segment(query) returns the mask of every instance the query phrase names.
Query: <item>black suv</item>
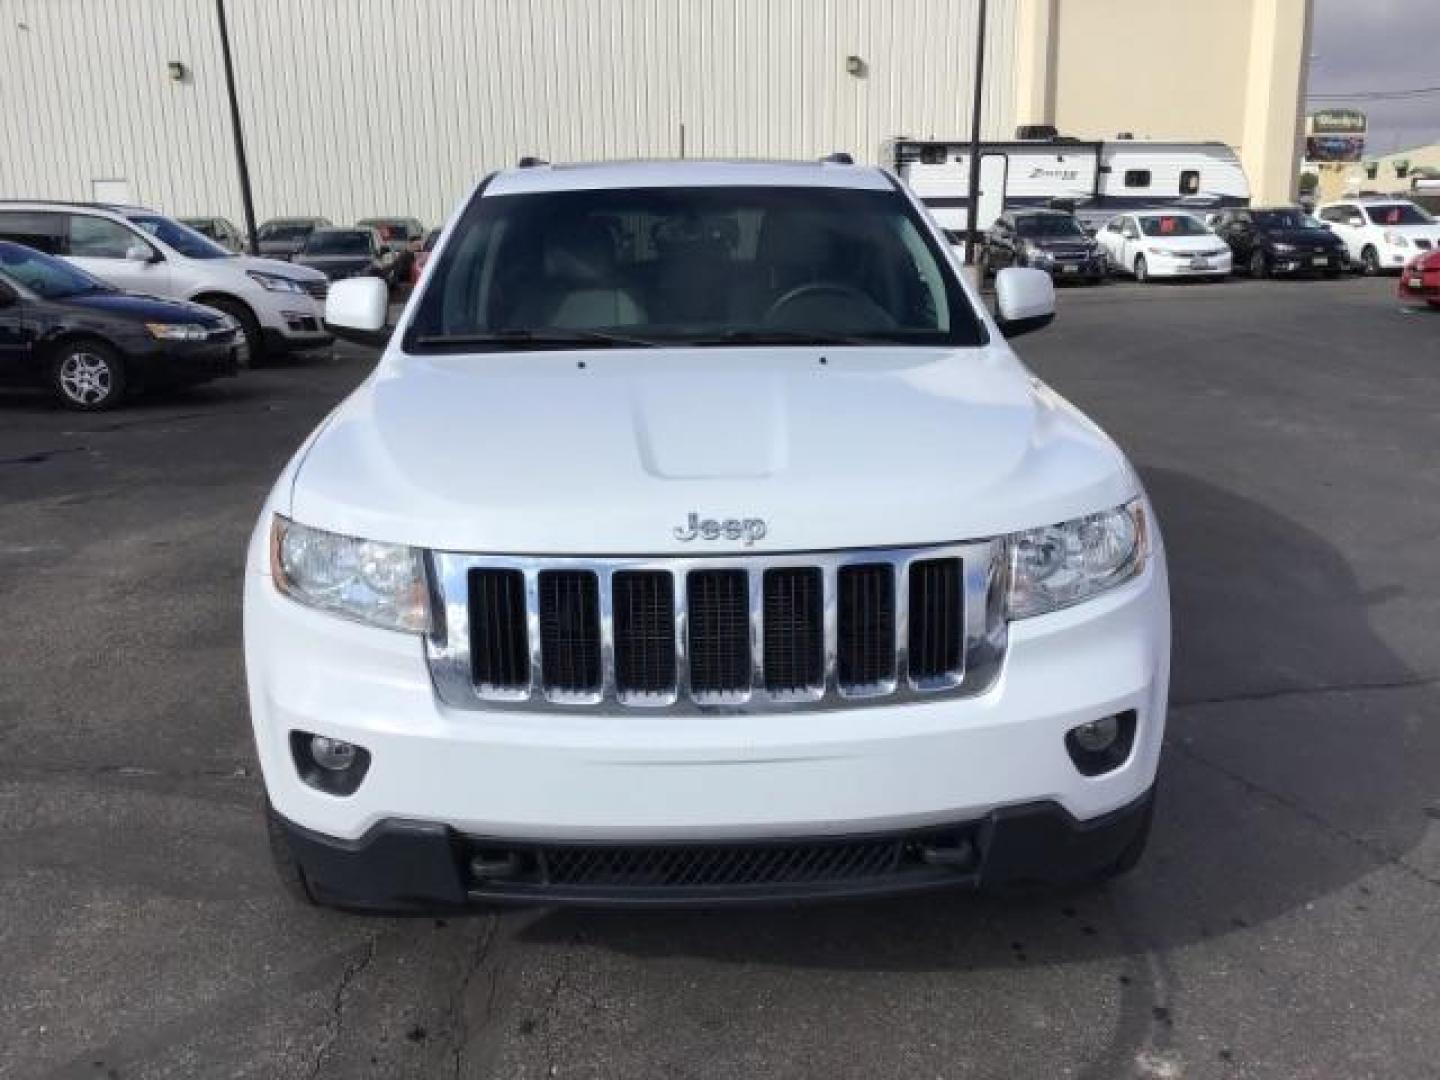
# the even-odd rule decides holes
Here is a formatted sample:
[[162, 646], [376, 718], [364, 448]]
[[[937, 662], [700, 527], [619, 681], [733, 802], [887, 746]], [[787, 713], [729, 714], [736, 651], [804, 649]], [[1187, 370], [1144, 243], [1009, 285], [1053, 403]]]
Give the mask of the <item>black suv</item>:
[[1347, 266], [1348, 256], [1344, 242], [1301, 208], [1293, 207], [1226, 209], [1212, 221], [1212, 228], [1232, 249], [1235, 269], [1245, 269], [1252, 277], [1265, 277], [1273, 274], [1319, 272], [1332, 278], [1340, 275]]
[[1058, 280], [1075, 279], [1098, 283], [1105, 275], [1105, 263], [1097, 243], [1070, 213], [1058, 210], [1037, 209], [1009, 211], [999, 216], [984, 237], [978, 257], [982, 274], [986, 277], [1008, 266], [1027, 266], [1045, 270]]

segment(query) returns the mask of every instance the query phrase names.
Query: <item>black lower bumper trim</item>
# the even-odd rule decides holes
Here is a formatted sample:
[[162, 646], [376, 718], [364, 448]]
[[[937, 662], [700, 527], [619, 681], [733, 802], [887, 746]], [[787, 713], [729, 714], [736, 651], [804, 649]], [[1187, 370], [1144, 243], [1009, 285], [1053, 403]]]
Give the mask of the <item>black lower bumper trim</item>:
[[384, 820], [355, 841], [334, 839], [281, 820], [288, 842], [315, 899], [336, 907], [388, 912], [425, 912], [492, 903], [602, 907], [708, 907], [783, 903], [904, 894], [940, 888], [1000, 889], [1078, 884], [1127, 867], [1127, 858], [1143, 844], [1153, 809], [1153, 789], [1129, 805], [1090, 821], [1078, 821], [1053, 801], [1001, 808], [980, 819], [945, 826], [854, 836], [628, 844], [608, 842], [554, 843], [467, 836], [436, 823]]

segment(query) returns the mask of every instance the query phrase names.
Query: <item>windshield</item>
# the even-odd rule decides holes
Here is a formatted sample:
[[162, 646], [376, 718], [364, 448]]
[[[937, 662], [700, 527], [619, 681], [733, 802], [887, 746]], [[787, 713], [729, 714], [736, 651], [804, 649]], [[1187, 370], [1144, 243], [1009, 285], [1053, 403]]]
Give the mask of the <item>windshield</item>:
[[303, 223], [271, 223], [264, 226], [259, 230], [258, 239], [266, 241], [282, 241], [286, 242], [303, 241], [314, 229], [314, 225]]
[[1140, 226], [1145, 235], [1153, 237], [1167, 237], [1200, 236], [1208, 235], [1209, 231], [1201, 221], [1189, 215], [1171, 215], [1142, 216], [1138, 218]]
[[129, 215], [127, 219], [183, 256], [196, 259], [216, 259], [232, 257], [233, 253], [215, 243], [197, 231], [168, 218], [157, 215]]
[[356, 223], [362, 226], [374, 229], [384, 241], [408, 240], [413, 238], [412, 230], [408, 222], [395, 219], [369, 219]]
[[1088, 238], [1074, 218], [1064, 215], [1036, 215], [1016, 217], [1016, 231], [1022, 238]]
[[44, 299], [57, 299], [90, 293], [116, 291], [69, 263], [14, 243], [0, 242], [0, 273]]
[[310, 235], [303, 248], [304, 255], [346, 255], [369, 256], [371, 248], [370, 234], [359, 231], [343, 231], [339, 232], [317, 231]]
[[1256, 225], [1264, 229], [1320, 229], [1324, 227], [1314, 218], [1299, 209], [1254, 211], [1253, 216]]
[[406, 348], [415, 351], [470, 347], [559, 347], [623, 336], [625, 344], [851, 344], [879, 342], [976, 345], [986, 338], [945, 257], [906, 200], [895, 192], [814, 187], [604, 189], [476, 198], [467, 209], [430, 279], [406, 338]]
[[1370, 205], [1365, 208], [1373, 224], [1386, 226], [1427, 224], [1433, 221], [1422, 209], [1410, 203], [1396, 203], [1394, 204]]

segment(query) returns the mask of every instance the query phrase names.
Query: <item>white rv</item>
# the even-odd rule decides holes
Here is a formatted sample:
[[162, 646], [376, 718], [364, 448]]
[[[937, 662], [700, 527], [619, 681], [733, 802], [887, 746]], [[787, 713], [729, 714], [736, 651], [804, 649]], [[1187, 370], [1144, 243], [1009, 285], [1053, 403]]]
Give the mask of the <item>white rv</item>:
[[[1232, 148], [1220, 142], [1088, 141], [1059, 138], [981, 143], [977, 227], [986, 230], [1006, 208], [1060, 206], [1072, 209], [1083, 222], [1097, 225], [1122, 212], [1180, 208], [1201, 215], [1224, 208], [1249, 206], [1250, 189], [1242, 167]], [[913, 140], [901, 138], [884, 143], [880, 161], [895, 172], [929, 208], [953, 240], [963, 240], [971, 204], [969, 142]]]

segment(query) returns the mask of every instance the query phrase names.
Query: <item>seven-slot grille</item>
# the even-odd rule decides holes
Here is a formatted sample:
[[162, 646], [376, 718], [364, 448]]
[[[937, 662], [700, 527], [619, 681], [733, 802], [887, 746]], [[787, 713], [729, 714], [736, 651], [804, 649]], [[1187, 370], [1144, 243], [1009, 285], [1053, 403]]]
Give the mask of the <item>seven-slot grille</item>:
[[434, 586], [442, 617], [426, 648], [438, 694], [445, 703], [466, 709], [510, 704], [690, 710], [727, 707], [747, 711], [880, 703], [948, 691], [977, 694], [992, 682], [1004, 650], [1004, 621], [994, 584], [1001, 571], [1000, 544], [980, 543], [940, 548], [795, 556], [635, 560], [536, 559], [432, 553]]

